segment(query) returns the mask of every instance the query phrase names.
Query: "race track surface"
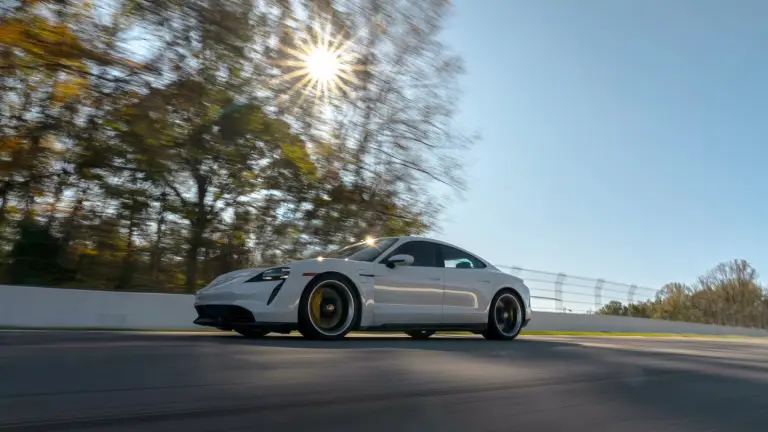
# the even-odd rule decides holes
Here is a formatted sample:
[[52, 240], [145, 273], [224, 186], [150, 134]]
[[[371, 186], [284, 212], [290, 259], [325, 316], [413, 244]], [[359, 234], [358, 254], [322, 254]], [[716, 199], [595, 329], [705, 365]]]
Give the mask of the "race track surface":
[[475, 337], [440, 337], [420, 342], [401, 337], [352, 337], [340, 342], [314, 342], [291, 336], [249, 340], [228, 334], [152, 334], [92, 332], [22, 332], [0, 331], [0, 430], [75, 431], [363, 431], [367, 432], [492, 431], [726, 431], [768, 431], [768, 342], [760, 340], [732, 340], [563, 337], [523, 337], [513, 342], [491, 342]]

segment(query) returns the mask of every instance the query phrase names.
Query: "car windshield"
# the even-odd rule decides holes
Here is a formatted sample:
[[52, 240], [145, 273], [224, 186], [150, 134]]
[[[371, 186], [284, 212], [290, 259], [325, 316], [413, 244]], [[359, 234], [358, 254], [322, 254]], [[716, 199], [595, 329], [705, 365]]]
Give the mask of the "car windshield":
[[346, 259], [356, 261], [364, 261], [371, 262], [377, 258], [382, 253], [396, 242], [398, 238], [380, 238], [369, 241], [366, 241], [347, 246], [325, 254], [321, 254], [322, 257], [329, 258]]

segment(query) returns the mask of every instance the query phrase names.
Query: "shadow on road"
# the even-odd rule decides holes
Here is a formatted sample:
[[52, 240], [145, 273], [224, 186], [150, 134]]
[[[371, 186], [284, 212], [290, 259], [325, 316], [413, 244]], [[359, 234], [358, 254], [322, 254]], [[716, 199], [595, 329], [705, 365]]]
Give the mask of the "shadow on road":
[[[164, 335], [90, 333], [12, 333], [0, 335], [3, 345], [0, 359], [0, 423], [66, 415], [71, 421], [57, 420], [61, 430], [151, 430], [162, 425], [168, 429], [203, 430], [247, 430], [256, 423], [261, 430], [409, 431], [560, 430], [621, 431], [764, 431], [768, 417], [768, 344], [644, 339], [583, 338], [553, 339], [524, 337], [512, 342], [487, 341], [479, 337], [438, 337], [422, 341], [396, 336], [356, 336], [340, 341], [311, 341], [293, 336], [270, 336], [260, 339], [246, 339], [234, 334]], [[82, 420], [90, 415], [112, 411], [106, 420]], [[164, 408], [163, 413], [147, 414], [146, 410]]]
[[269, 335], [265, 337], [256, 339], [248, 339], [235, 334], [214, 334], [203, 336], [208, 340], [212, 342], [247, 345], [305, 349], [379, 349], [383, 348], [404, 349], [425, 349], [459, 351], [476, 349], [485, 350], [489, 349], [495, 350], [501, 347], [508, 347], [522, 344], [530, 347], [550, 345], [567, 345], [560, 342], [543, 341], [521, 337], [513, 341], [490, 341], [478, 336], [468, 336], [454, 337], [437, 335], [425, 340], [419, 340], [397, 335], [353, 335], [341, 340], [331, 341], [309, 340], [299, 336], [289, 335]]

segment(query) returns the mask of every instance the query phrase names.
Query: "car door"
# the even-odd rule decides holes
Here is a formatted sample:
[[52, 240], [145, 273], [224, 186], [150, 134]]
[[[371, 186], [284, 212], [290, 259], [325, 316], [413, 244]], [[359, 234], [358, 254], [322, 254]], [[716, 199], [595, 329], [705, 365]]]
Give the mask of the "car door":
[[493, 295], [492, 290], [491, 276], [486, 269], [486, 265], [478, 258], [466, 252], [450, 246], [440, 244], [439, 249], [439, 264], [443, 266], [443, 322], [447, 324], [479, 324], [488, 320], [486, 307], [490, 302]]
[[[374, 320], [377, 325], [437, 324], [441, 323], [443, 301], [442, 296], [442, 271], [437, 258], [437, 244], [429, 241], [411, 240], [400, 245], [377, 262], [375, 266], [374, 293]], [[412, 265], [400, 265], [390, 268], [385, 264], [390, 257], [400, 254], [410, 255], [415, 259]]]

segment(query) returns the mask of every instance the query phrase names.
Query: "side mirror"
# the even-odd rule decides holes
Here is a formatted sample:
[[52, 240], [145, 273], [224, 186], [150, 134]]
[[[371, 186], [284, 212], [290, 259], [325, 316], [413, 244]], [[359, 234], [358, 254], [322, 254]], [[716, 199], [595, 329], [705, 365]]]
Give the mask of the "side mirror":
[[414, 257], [410, 255], [404, 254], [398, 254], [389, 258], [386, 263], [386, 266], [390, 268], [394, 268], [397, 266], [411, 266], [414, 262]]

